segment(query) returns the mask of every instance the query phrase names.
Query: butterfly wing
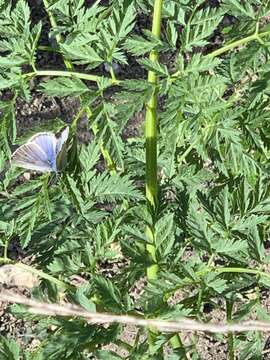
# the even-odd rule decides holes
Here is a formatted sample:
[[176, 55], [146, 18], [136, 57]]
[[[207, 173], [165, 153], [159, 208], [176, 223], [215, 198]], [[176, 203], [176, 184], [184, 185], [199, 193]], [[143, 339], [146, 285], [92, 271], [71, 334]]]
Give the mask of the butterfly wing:
[[30, 138], [27, 143], [34, 143], [40, 147], [47, 156], [48, 161], [54, 171], [56, 171], [56, 152], [57, 140], [54, 134], [52, 133], [47, 133], [43, 132], [45, 133], [39, 133]]
[[43, 172], [49, 172], [53, 170], [48, 160], [47, 154], [35, 143], [29, 142], [19, 147], [12, 155], [11, 162], [16, 166], [32, 170]]
[[[61, 134], [58, 140], [53, 133], [39, 133], [30, 138], [27, 143], [21, 146], [13, 153], [12, 158], [12, 163], [16, 165], [27, 169], [39, 171], [44, 172], [57, 171], [63, 164], [64, 155], [66, 151], [66, 147], [65, 145], [68, 137], [69, 131], [68, 126]], [[59, 163], [59, 166], [55, 163]]]
[[56, 149], [56, 157], [57, 169], [61, 170], [62, 169], [65, 167], [66, 163], [67, 142], [69, 134], [69, 127], [66, 127], [62, 132], [57, 140]]
[[69, 134], [69, 127], [66, 127], [61, 133], [58, 139], [57, 138], [56, 150], [56, 154], [60, 154], [59, 153], [61, 150], [63, 146], [67, 141]]

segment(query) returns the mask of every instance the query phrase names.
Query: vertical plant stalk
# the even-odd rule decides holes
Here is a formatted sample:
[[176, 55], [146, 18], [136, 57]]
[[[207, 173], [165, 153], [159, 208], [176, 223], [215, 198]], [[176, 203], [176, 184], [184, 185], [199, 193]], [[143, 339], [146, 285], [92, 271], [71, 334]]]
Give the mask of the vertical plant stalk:
[[[149, 71], [148, 74], [148, 82], [152, 84], [154, 88], [154, 91], [150, 99], [146, 105], [145, 126], [146, 156], [146, 198], [154, 214], [157, 207], [158, 191], [157, 168], [157, 94], [157, 86], [158, 80], [155, 72]], [[150, 256], [152, 264], [147, 269], [147, 277], [148, 281], [157, 279], [158, 268], [156, 256], [155, 236], [154, 229], [147, 227], [146, 232], [147, 237], [150, 243], [146, 245], [146, 250]], [[155, 0], [154, 6], [152, 28], [152, 33], [155, 37], [160, 38], [161, 28], [162, 10], [163, 0]], [[148, 340], [150, 351], [153, 347], [158, 331], [154, 328], [148, 328]], [[159, 54], [155, 49], [154, 51], [150, 52], [149, 59], [154, 62], [158, 60]]]
[[[158, 203], [158, 185], [157, 162], [157, 135], [158, 115], [157, 111], [158, 99], [158, 93], [157, 89], [158, 79], [156, 73], [152, 71], [148, 71], [148, 82], [153, 85], [154, 91], [150, 99], [146, 105], [145, 130], [146, 148], [146, 198], [154, 213], [156, 211]], [[148, 227], [146, 230], [146, 234], [151, 244], [147, 244], [146, 249], [150, 256], [153, 263], [147, 269], [147, 279], [151, 281], [157, 279], [158, 269], [156, 255], [155, 234], [155, 230]], [[155, 0], [154, 7], [152, 29], [152, 35], [159, 39], [161, 34], [161, 25], [163, 0]], [[178, 334], [169, 339], [171, 344], [174, 349], [183, 349], [183, 345]], [[156, 329], [149, 328], [148, 339], [150, 349], [154, 343], [157, 333]], [[158, 61], [159, 55], [158, 51], [154, 50], [149, 54], [149, 59], [153, 62]], [[187, 359], [185, 353], [182, 353], [183, 359]]]
[[[111, 173], [115, 173], [116, 169], [115, 164], [110, 155], [108, 151], [104, 148], [103, 144], [100, 144], [100, 150], [108, 168]], [[55, 19], [53, 14], [49, 8], [49, 4], [50, 5], [48, 0], [43, 0], [44, 7], [47, 13], [53, 30], [56, 30], [57, 26], [57, 23]], [[92, 112], [89, 106], [88, 106], [84, 108], [84, 111], [79, 111], [80, 116], [76, 116], [72, 124], [71, 129], [73, 131], [77, 129], [77, 124], [79, 119], [83, 112], [87, 112], [86, 113], [89, 119], [92, 115]], [[63, 56], [63, 60], [65, 65], [67, 69], [68, 70], [72, 71], [73, 70], [73, 66], [72, 62], [68, 60]], [[62, 39], [61, 34], [56, 34], [55, 38], [58, 45], [62, 42]], [[98, 128], [95, 124], [93, 127], [92, 125], [92, 130], [95, 136], [96, 136], [98, 132]]]
[[[157, 168], [157, 91], [156, 87], [158, 82], [157, 76], [155, 72], [149, 70], [148, 75], [148, 82], [152, 84], [155, 89], [150, 99], [146, 105], [145, 129], [146, 149], [146, 197], [148, 202], [155, 212], [157, 205], [158, 191]], [[147, 268], [147, 276], [148, 280], [153, 280], [157, 278], [158, 267], [156, 263], [156, 256], [155, 237], [152, 229], [147, 228], [147, 235], [151, 243], [152, 244], [147, 244], [146, 248], [151, 257], [154, 264], [153, 264]], [[163, 0], [155, 0], [152, 27], [152, 33], [156, 38], [160, 38], [161, 28], [162, 10]], [[149, 55], [149, 59], [154, 62], [158, 60], [159, 55], [157, 51], [153, 50]]]

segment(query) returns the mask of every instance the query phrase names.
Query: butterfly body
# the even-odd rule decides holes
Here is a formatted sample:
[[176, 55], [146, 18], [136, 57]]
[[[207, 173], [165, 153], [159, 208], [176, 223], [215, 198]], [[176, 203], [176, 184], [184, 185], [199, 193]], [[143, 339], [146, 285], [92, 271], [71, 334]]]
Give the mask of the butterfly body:
[[42, 172], [58, 172], [64, 166], [66, 153], [66, 144], [68, 137], [69, 132], [69, 128], [67, 126], [61, 133], [59, 137], [52, 133], [46, 132], [37, 134], [30, 138], [27, 143], [21, 146], [12, 154], [11, 161], [14, 165], [31, 170]]

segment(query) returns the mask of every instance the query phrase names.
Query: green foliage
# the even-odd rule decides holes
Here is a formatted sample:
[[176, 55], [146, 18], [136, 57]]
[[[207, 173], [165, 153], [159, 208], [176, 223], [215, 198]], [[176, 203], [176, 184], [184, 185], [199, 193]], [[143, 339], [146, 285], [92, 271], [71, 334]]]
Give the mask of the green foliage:
[[190, 51], [195, 47], [202, 47], [208, 43], [207, 39], [212, 35], [221, 21], [224, 15], [223, 9], [222, 10], [209, 7], [192, 13], [193, 17], [192, 15], [189, 19], [186, 26], [182, 36], [181, 43], [183, 50]]
[[[269, 295], [269, 242], [270, 206], [269, 169], [270, 147], [269, 106], [269, 22], [270, 2], [262, 0], [223, 0], [214, 6], [211, 2], [188, 0], [169, 0], [163, 2], [161, 39], [149, 32], [155, 0], [117, 0], [92, 2], [81, 0], [47, 0], [40, 3], [41, 22], [35, 19], [36, 7], [25, 0], [7, 1], [0, 1], [0, 234], [1, 263], [9, 262], [10, 244], [16, 240], [33, 262], [30, 266], [39, 270], [40, 284], [32, 292], [31, 296], [42, 301], [58, 301], [64, 298], [92, 312], [100, 311], [174, 320], [185, 316], [205, 322], [211, 321], [212, 312], [206, 313], [207, 306], [231, 321], [239, 321], [257, 317], [261, 320], [269, 320], [264, 301], [265, 294]], [[94, 359], [121, 359], [123, 351], [129, 359], [160, 359], [162, 351], [170, 345], [171, 334], [161, 332], [149, 340], [144, 329], [134, 329], [134, 339], [127, 345], [123, 340], [124, 327], [116, 324], [108, 326], [89, 324], [78, 318], [48, 317], [30, 314], [22, 306], [13, 306], [10, 311], [31, 323], [34, 336], [44, 339], [33, 351], [9, 337], [0, 337], [0, 358], [11, 360]], [[25, 143], [34, 132], [59, 130], [65, 123], [65, 117], [33, 126], [26, 132], [20, 121], [18, 107], [24, 101], [31, 101], [38, 91], [44, 104], [50, 98], [59, 104], [65, 97], [75, 98], [79, 106], [70, 126], [70, 135], [67, 145], [67, 167], [57, 174], [38, 174], [16, 168], [10, 165], [10, 159], [16, 145]], [[158, 114], [158, 200], [155, 208], [146, 203], [144, 193], [146, 160], [143, 117], [153, 94], [158, 94], [157, 108], [151, 109], [153, 117]], [[260, 358], [265, 346], [265, 338], [258, 332], [250, 332], [232, 336], [215, 336], [218, 342], [227, 344], [239, 359]], [[194, 337], [173, 351], [167, 359], [203, 358], [198, 345], [198, 335]], [[82, 118], [92, 141], [83, 144], [78, 141], [79, 129], [78, 122]], [[157, 278], [145, 281], [146, 272], [153, 264], [158, 266]], [[46, 52], [57, 56], [57, 62], [47, 63], [40, 61]], [[146, 72], [155, 73], [159, 79], [157, 85], [147, 81]], [[148, 57], [149, 52], [160, 53], [159, 59], [152, 61]], [[154, 259], [145, 249], [155, 247]], [[67, 69], [58, 65], [61, 58]]]
[[74, 79], [66, 78], [59, 78], [57, 79], [48, 80], [42, 84], [42, 90], [46, 95], [51, 96], [66, 96], [70, 95], [77, 96], [83, 95], [89, 91], [88, 87], [79, 79], [75, 78]]
[[136, 35], [127, 39], [125, 43], [125, 49], [135, 56], [140, 56], [148, 53], [153, 50], [162, 50], [163, 45], [161, 41], [160, 40], [155, 38], [151, 33], [145, 30], [144, 33], [146, 38]]
[[19, 356], [20, 350], [19, 346], [16, 342], [16, 341], [12, 339], [8, 339], [2, 336], [1, 335], [0, 342], [0, 350], [1, 358], [4, 360], [19, 360]]

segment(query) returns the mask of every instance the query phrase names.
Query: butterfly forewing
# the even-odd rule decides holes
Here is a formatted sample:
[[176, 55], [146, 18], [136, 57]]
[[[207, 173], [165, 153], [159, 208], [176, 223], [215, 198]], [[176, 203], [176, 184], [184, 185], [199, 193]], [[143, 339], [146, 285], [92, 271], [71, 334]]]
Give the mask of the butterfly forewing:
[[53, 170], [49, 162], [46, 154], [37, 144], [33, 143], [26, 143], [18, 148], [13, 154], [11, 159], [13, 164], [18, 166], [24, 168], [37, 171], [45, 172], [49, 172]]

